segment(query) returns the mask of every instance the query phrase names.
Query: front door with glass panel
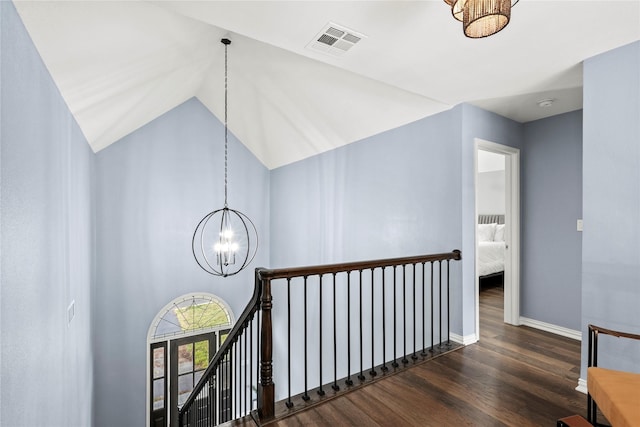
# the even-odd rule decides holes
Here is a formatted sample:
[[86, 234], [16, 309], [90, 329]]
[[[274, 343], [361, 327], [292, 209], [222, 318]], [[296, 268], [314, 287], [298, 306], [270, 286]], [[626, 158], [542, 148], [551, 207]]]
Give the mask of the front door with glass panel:
[[[233, 319], [226, 303], [211, 295], [188, 295], [180, 298], [167, 305], [163, 311], [156, 316], [151, 328], [149, 349], [150, 383], [149, 419], [151, 427], [176, 427], [178, 419], [178, 408], [182, 406], [204, 373], [211, 359], [229, 332]], [[223, 396], [210, 396], [216, 400]]]
[[[170, 400], [174, 406], [171, 408], [181, 407], [189, 396], [191, 392], [202, 376], [208, 365], [211, 356], [215, 354], [217, 347], [216, 333], [209, 333], [200, 335], [188, 337], [170, 341]], [[177, 425], [177, 411], [173, 411], [172, 425]]]

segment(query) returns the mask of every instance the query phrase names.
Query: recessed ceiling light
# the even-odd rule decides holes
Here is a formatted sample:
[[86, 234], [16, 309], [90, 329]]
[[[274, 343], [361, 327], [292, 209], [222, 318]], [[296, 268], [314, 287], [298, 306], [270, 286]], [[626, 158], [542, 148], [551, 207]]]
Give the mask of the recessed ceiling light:
[[551, 98], [547, 98], [549, 99], [545, 99], [537, 101], [537, 105], [542, 108], [544, 108], [552, 106], [556, 100]]

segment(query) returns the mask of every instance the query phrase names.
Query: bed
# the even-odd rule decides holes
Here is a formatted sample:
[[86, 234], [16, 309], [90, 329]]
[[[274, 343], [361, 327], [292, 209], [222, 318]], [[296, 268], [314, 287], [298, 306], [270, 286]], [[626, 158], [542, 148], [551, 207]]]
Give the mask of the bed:
[[477, 237], [478, 245], [478, 258], [477, 273], [479, 277], [481, 287], [499, 286], [503, 286], [504, 280], [504, 257], [505, 251], [504, 228], [504, 215], [479, 215], [478, 220], [478, 233]]

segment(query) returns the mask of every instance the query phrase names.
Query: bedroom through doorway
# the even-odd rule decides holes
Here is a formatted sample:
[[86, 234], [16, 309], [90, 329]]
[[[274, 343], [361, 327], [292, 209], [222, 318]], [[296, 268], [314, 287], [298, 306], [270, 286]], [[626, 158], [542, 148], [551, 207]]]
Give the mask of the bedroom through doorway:
[[477, 139], [475, 153], [475, 187], [476, 255], [475, 266], [476, 288], [476, 336], [480, 339], [481, 310], [492, 312], [494, 318], [503, 318], [505, 323], [519, 325], [519, 150], [514, 148]]
[[476, 181], [477, 197], [476, 201], [478, 214], [477, 219], [476, 249], [477, 255], [476, 273], [479, 283], [480, 325], [481, 333], [490, 312], [493, 319], [502, 319], [504, 315], [504, 302], [505, 234], [505, 203], [506, 199], [505, 188], [505, 158], [503, 154], [478, 149], [478, 157]]

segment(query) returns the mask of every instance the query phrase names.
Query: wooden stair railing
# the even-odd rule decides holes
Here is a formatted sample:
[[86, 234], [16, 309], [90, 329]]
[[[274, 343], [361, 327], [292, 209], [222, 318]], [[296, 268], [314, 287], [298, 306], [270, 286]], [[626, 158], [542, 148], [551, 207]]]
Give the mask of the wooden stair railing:
[[[296, 411], [450, 349], [450, 261], [461, 260], [461, 251], [455, 250], [448, 253], [318, 266], [277, 269], [258, 268], [255, 272], [255, 286], [252, 298], [179, 413], [179, 426], [211, 426], [251, 414], [259, 422], [264, 422]], [[275, 362], [277, 378], [284, 385], [276, 391], [274, 381], [274, 347], [278, 350]], [[277, 410], [275, 402], [276, 397], [285, 403]], [[253, 334], [254, 324], [260, 334]], [[292, 323], [292, 312], [296, 317]]]
[[[255, 315], [260, 306], [260, 297], [262, 293], [262, 282], [258, 280], [256, 275], [254, 291], [248, 304], [216, 353], [212, 358], [207, 368], [189, 396], [182, 406], [178, 410], [178, 426], [214, 426], [235, 419], [238, 413], [244, 415], [252, 410], [254, 405], [253, 390], [246, 391], [246, 386], [254, 383], [252, 376], [253, 369], [244, 369], [244, 383], [242, 383], [242, 370], [234, 372], [233, 363], [239, 359], [238, 355], [249, 357], [249, 367], [257, 363], [257, 344], [254, 351], [254, 344], [258, 341], [253, 336], [253, 324], [257, 325], [256, 330], [260, 328], [260, 317]], [[247, 346], [247, 330], [250, 338]], [[258, 373], [256, 370], [256, 381]]]

